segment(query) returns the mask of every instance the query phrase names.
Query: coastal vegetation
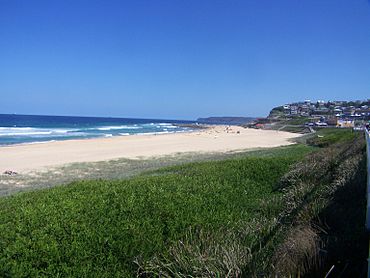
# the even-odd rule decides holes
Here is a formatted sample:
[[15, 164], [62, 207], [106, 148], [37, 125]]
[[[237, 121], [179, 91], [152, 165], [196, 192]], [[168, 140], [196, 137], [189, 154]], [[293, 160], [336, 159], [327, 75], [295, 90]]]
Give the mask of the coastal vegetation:
[[246, 156], [273, 156], [281, 152], [285, 152], [286, 148], [290, 149], [290, 147], [282, 147], [273, 149], [256, 149], [234, 152], [209, 152], [201, 153], [197, 152], [181, 153], [170, 155], [136, 159], [123, 158], [105, 161], [91, 162], [73, 163], [49, 168], [42, 171], [21, 172], [15, 175], [2, 175], [0, 181], [0, 196], [7, 196], [19, 192], [48, 188], [63, 184], [68, 184], [75, 181], [82, 180], [96, 180], [100, 179], [107, 180], [120, 180], [130, 178], [147, 171], [151, 171], [166, 167], [195, 162], [216, 161], [235, 158], [240, 158]]
[[219, 277], [287, 275], [318, 275], [326, 272], [330, 267], [340, 261], [354, 273], [360, 273], [363, 260], [366, 256], [366, 234], [364, 230], [365, 196], [365, 169], [364, 142], [361, 134], [344, 131], [320, 130], [304, 144], [247, 153], [214, 161], [193, 162], [149, 171], [128, 179], [114, 180], [101, 179], [72, 182], [68, 185], [16, 194], [0, 199], [0, 276], [5, 277], [47, 276], [104, 277], [160, 276], [165, 277]]

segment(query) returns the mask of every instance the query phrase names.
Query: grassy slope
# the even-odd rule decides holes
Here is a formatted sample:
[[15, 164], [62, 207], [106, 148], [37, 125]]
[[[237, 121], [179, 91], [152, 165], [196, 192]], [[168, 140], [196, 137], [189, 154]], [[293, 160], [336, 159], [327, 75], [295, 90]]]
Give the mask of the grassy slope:
[[128, 159], [124, 158], [108, 161], [77, 163], [69, 164], [49, 169], [46, 171], [40, 171], [9, 176], [0, 176], [0, 196], [10, 195], [22, 191], [27, 191], [51, 187], [62, 184], [68, 184], [74, 181], [81, 180], [95, 180], [99, 179], [110, 180], [117, 180], [126, 179], [140, 174], [146, 171], [150, 171], [162, 168], [191, 162], [212, 161], [230, 159], [245, 156], [275, 156], [278, 149], [280, 153], [285, 151], [287, 147], [276, 149], [246, 150], [242, 152], [212, 153], [178, 153], [174, 155], [170, 155], [143, 159]]
[[366, 207], [366, 160], [364, 136], [362, 133], [338, 129], [323, 129], [307, 140], [312, 144], [323, 148], [319, 151], [310, 154], [297, 164], [279, 181], [278, 188], [284, 193], [285, 207], [282, 211], [281, 222], [286, 224], [282, 227], [285, 232], [285, 240], [277, 246], [273, 259], [274, 271], [281, 275], [314, 277], [324, 277], [330, 269], [334, 266], [333, 277], [364, 277], [367, 269], [368, 236], [364, 226]]
[[[305, 157], [302, 162], [294, 164], [313, 149], [302, 145], [253, 152], [226, 160], [194, 163], [176, 166], [150, 172], [138, 177], [127, 180], [115, 181], [100, 180], [76, 182], [69, 185], [20, 194], [0, 199], [0, 262], [0, 276], [107, 276], [131, 276], [148, 273], [171, 277], [178, 274], [197, 276], [236, 276], [240, 274], [270, 273], [276, 271], [281, 274], [293, 274], [302, 273], [323, 276], [331, 265], [339, 261], [357, 260], [341, 267], [354, 272], [361, 272], [363, 258], [366, 258], [366, 235], [363, 228], [364, 206], [363, 142], [359, 139], [359, 134], [344, 130], [324, 129], [306, 139], [310, 144], [324, 148]], [[326, 256], [322, 258], [322, 251], [326, 252]], [[340, 265], [335, 268], [342, 272]]]
[[[244, 249], [237, 255], [256, 246], [270, 226], [274, 225], [282, 203], [282, 193], [274, 190], [275, 184], [291, 165], [312, 149], [304, 146], [291, 146], [276, 151], [260, 152], [250, 156], [220, 161], [196, 163], [172, 167], [128, 180], [114, 181], [105, 181], [101, 180], [78, 182], [45, 190], [23, 193], [0, 199], [0, 276], [35, 276], [40, 275], [57, 276], [93, 277], [134, 276], [138, 268], [138, 264], [146, 270], [156, 272], [156, 258], [166, 259], [177, 255], [172, 253], [179, 242], [191, 243], [195, 234], [201, 239], [203, 234], [215, 241], [225, 243], [221, 249], [231, 245], [223, 239], [237, 237]], [[220, 265], [211, 264], [213, 255], [208, 253], [210, 271], [222, 273], [227, 263]], [[240, 237], [240, 227], [248, 227], [248, 233]], [[190, 261], [190, 265], [194, 265], [196, 261]], [[221, 255], [215, 251], [214, 256]], [[248, 258], [240, 261], [245, 263]]]

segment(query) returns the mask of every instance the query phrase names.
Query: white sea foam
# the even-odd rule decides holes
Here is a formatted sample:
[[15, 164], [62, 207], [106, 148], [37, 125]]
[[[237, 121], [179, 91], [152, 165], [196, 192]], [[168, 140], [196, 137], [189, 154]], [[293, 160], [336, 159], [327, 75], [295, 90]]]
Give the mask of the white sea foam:
[[122, 125], [120, 126], [108, 126], [96, 128], [92, 128], [90, 129], [94, 129], [102, 131], [116, 130], [125, 129], [141, 129], [142, 127], [134, 125], [135, 126]]
[[38, 132], [34, 131], [36, 132], [12, 132], [4, 133], [0, 133], [0, 136], [26, 136], [43, 135], [49, 135], [53, 133], [49, 131], [42, 132]]
[[50, 130], [54, 133], [66, 134], [64, 133], [78, 132], [78, 129], [52, 129]]
[[179, 127], [170, 123], [159, 123], [158, 126], [167, 128], [171, 128], [175, 129]]
[[38, 129], [29, 127], [0, 127], [0, 134], [5, 134], [12, 133], [10, 134], [21, 133], [26, 133], [33, 132], [42, 131], [42, 129]]
[[0, 127], [0, 131], [15, 130], [33, 130], [36, 128], [28, 127]]
[[176, 133], [172, 131], [171, 132], [169, 131], [160, 131], [158, 132], [148, 132], [138, 133], [135, 135], [141, 135], [139, 136], [148, 135], [156, 135], [161, 134]]
[[184, 131], [184, 128], [179, 127], [171, 123], [161, 122], [163, 123], [153, 123], [129, 124], [84, 127], [78, 125], [70, 127], [19, 127], [15, 126], [9, 127], [0, 127], [0, 145], [3, 140], [9, 141], [13, 136], [15, 141], [16, 140], [26, 139], [28, 141], [35, 141], [33, 142], [25, 142], [26, 144], [33, 143], [40, 143], [49, 142], [54, 140], [62, 140], [70, 138], [71, 139], [78, 137], [84, 138], [93, 137], [110, 137], [118, 135], [127, 136], [135, 134], [140, 135], [153, 135], [180, 132]]
[[68, 133], [75, 130], [64, 129], [52, 128], [42, 128], [22, 127], [0, 127], [0, 136], [28, 136], [43, 135], [64, 134]]

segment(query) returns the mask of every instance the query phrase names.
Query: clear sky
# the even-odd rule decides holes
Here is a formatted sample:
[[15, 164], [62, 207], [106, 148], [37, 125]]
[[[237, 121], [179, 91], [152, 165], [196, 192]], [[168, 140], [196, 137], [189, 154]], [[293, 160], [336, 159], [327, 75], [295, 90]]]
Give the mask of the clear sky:
[[169, 0], [116, 0], [88, 0], [38, 1], [0, 0], [0, 113], [107, 116], [154, 118], [192, 119], [202, 116], [264, 116], [274, 106], [288, 102], [303, 100], [365, 99], [370, 97], [370, 4], [368, 0]]

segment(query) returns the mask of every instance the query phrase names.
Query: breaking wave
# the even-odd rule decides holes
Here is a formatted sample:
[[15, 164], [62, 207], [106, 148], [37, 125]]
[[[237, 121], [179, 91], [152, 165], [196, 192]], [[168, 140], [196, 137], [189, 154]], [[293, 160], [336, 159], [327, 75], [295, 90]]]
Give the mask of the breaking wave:
[[17, 144], [23, 144], [46, 142], [58, 140], [93, 138], [121, 136], [139, 135], [162, 134], [178, 132], [189, 130], [189, 128], [180, 127], [172, 123], [160, 122], [132, 123], [124, 124], [121, 123], [116, 125], [112, 124], [103, 125], [95, 124], [97, 125], [82, 123], [75, 123], [64, 126], [53, 126], [54, 122], [50, 122], [47, 127], [41, 126], [18, 126], [0, 127], [0, 145]]

